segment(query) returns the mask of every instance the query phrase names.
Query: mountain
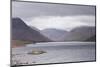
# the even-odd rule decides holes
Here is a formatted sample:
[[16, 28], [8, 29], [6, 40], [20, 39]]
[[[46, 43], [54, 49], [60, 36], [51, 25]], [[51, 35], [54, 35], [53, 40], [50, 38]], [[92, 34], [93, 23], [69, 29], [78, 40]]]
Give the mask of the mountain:
[[41, 31], [35, 27], [31, 26], [28, 26], [34, 30], [38, 31], [39, 32]]
[[51, 41], [51, 40], [44, 36], [37, 30], [35, 29], [37, 28], [33, 29], [29, 27], [29, 26], [25, 24], [23, 20], [19, 18], [12, 18], [12, 24], [11, 22], [12, 31], [10, 32], [12, 32], [11, 36], [12, 34], [12, 39], [15, 40], [23, 40], [37, 42], [46, 42]]
[[49, 29], [45, 29], [41, 31], [43, 35], [44, 35], [50, 39], [56, 41], [62, 41], [62, 38], [65, 37], [63, 36], [69, 32], [63, 30], [52, 28], [47, 28]]
[[96, 39], [96, 35], [95, 35], [93, 36], [92, 36], [89, 38], [84, 41], [94, 41], [95, 43]]
[[12, 22], [11, 26], [12, 24], [12, 29], [28, 29], [29, 28], [24, 22], [24, 21], [19, 18], [12, 18]]
[[84, 26], [82, 27], [78, 27], [74, 29], [64, 36], [66, 37], [62, 38], [65, 40], [63, 41], [83, 41], [89, 38], [94, 35], [95, 35], [95, 27], [88, 26]]
[[81, 27], [77, 27], [68, 32], [68, 31], [56, 29], [53, 28], [45, 29], [41, 31], [43, 35], [47, 37], [52, 40], [57, 41], [87, 41], [85, 40], [89, 41], [86, 39], [88, 39], [93, 36], [95, 35], [95, 27], [91, 26], [83, 26]]

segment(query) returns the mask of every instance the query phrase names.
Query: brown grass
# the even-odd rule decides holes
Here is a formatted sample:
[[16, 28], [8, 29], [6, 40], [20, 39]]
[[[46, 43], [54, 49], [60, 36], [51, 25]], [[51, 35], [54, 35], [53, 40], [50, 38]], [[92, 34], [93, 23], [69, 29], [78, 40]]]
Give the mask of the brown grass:
[[29, 44], [33, 42], [31, 41], [19, 40], [11, 40], [11, 46], [12, 48], [21, 47], [26, 46], [24, 45]]

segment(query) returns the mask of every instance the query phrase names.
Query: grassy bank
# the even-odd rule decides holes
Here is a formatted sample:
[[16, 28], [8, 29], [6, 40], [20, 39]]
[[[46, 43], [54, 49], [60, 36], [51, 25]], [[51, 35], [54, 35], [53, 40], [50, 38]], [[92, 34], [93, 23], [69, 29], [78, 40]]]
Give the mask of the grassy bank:
[[11, 46], [12, 48], [24, 46], [27, 44], [34, 43], [31, 41], [19, 40], [11, 40]]

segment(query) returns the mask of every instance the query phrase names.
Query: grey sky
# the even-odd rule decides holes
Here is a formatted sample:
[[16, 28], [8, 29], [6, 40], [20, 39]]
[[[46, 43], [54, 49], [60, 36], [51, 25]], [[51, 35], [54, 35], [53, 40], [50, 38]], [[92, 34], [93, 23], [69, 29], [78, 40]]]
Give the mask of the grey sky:
[[54, 4], [39, 3], [32, 3], [28, 2], [30, 3], [26, 2], [13, 2], [12, 5], [12, 15], [15, 17], [27, 18], [31, 17], [40, 16], [61, 16], [76, 15], [95, 15], [95, 7], [91, 6], [83, 6], [69, 5]]
[[69, 30], [78, 26], [82, 26], [86, 25], [91, 26], [95, 26], [95, 6], [90, 6], [74, 5], [70, 5], [54, 4], [41, 3], [21, 2], [12, 2], [12, 17], [19, 17], [23, 19], [27, 24], [38, 28], [42, 30], [42, 29], [49, 28], [54, 28], [65, 29]]

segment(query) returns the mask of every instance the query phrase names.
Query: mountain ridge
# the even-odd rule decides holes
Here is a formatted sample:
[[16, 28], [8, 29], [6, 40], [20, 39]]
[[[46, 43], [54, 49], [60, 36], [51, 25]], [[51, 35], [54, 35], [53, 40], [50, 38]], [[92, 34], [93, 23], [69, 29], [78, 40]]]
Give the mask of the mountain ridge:
[[20, 40], [27, 40], [35, 42], [46, 42], [51, 41], [51, 40], [44, 36], [38, 31], [31, 28], [27, 25], [26, 25], [22, 19], [18, 18], [12, 18], [12, 39], [17, 40], [15, 39]]
[[[50, 39], [54, 40], [55, 41], [84, 41], [94, 35], [95, 35], [95, 26], [83, 26], [81, 27], [77, 27], [71, 30], [72, 31], [67, 31], [63, 33], [61, 31], [65, 31], [66, 30], [53, 29], [51, 28], [45, 30], [47, 31], [43, 30], [42, 29], [42, 33]], [[58, 35], [60, 31], [60, 34], [61, 33], [63, 34]]]

